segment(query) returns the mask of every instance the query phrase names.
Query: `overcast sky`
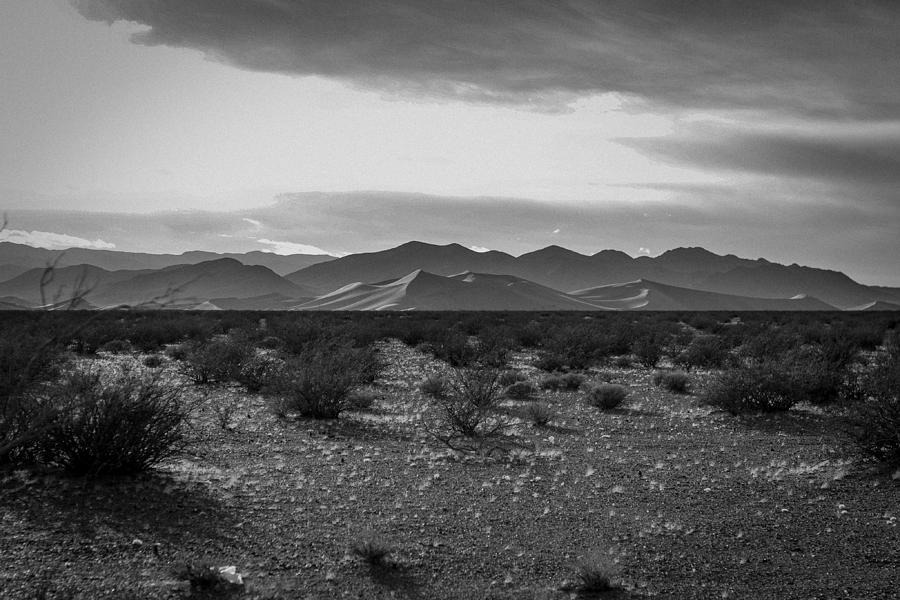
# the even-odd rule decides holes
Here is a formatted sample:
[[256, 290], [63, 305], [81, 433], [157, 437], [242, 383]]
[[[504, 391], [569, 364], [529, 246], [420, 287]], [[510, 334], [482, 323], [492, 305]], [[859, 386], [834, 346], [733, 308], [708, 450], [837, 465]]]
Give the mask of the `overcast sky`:
[[521, 252], [556, 243], [588, 254], [607, 248], [654, 255], [676, 246], [704, 246], [716, 252], [838, 269], [865, 283], [900, 283], [900, 1], [561, 0], [0, 0], [0, 204], [9, 214], [5, 239], [54, 247], [73, 245], [164, 252], [190, 249], [355, 252], [381, 249], [413, 239]]

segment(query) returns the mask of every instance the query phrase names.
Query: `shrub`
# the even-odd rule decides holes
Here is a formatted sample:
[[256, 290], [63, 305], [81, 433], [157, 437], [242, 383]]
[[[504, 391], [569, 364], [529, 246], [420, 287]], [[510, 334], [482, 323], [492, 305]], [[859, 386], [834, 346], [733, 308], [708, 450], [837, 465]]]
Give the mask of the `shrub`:
[[503, 394], [508, 398], [515, 400], [528, 400], [532, 399], [537, 390], [535, 386], [531, 383], [526, 381], [520, 381], [506, 387]]
[[419, 385], [419, 390], [425, 395], [434, 398], [439, 398], [445, 395], [448, 387], [446, 378], [441, 375], [432, 374], [426, 377]]
[[361, 384], [364, 377], [366, 357], [364, 351], [345, 346], [323, 349], [309, 349], [298, 356], [287, 360], [269, 388], [276, 395], [275, 410], [280, 416], [295, 412], [304, 417], [320, 419], [335, 419], [347, 406], [348, 397], [352, 389]]
[[553, 391], [577, 391], [585, 383], [585, 377], [579, 374], [571, 373], [560, 375], [552, 375], [545, 378], [540, 382], [540, 388]]
[[615, 358], [613, 362], [614, 366], [621, 368], [630, 368], [632, 365], [632, 361], [630, 356], [626, 355], [622, 355]]
[[163, 363], [162, 358], [158, 355], [154, 354], [146, 357], [143, 361], [144, 366], [154, 369], [161, 367]]
[[518, 382], [525, 381], [528, 377], [523, 373], [516, 370], [504, 370], [499, 377], [499, 384], [505, 387], [512, 385]]
[[528, 405], [525, 412], [529, 421], [537, 427], [545, 427], [552, 421], [556, 414], [548, 404], [541, 402], [537, 403], [533, 403]]
[[168, 459], [179, 455], [188, 447], [187, 426], [190, 409], [183, 400], [181, 388], [164, 382], [157, 374], [150, 376], [121, 371], [106, 373], [94, 368], [76, 368], [64, 374], [50, 392], [52, 402], [61, 408], [54, 425], [40, 440], [40, 455], [44, 461], [72, 473], [96, 476], [130, 474], [146, 471]]
[[495, 369], [481, 368], [468, 368], [466, 369], [454, 369], [446, 380], [447, 388], [444, 394], [434, 398], [443, 416], [444, 424], [454, 433], [470, 438], [489, 435], [498, 431], [504, 425], [495, 416], [496, 409], [500, 402], [502, 389], [499, 384], [499, 374]]
[[730, 350], [724, 339], [715, 335], [702, 335], [693, 339], [686, 349], [676, 356], [674, 362], [680, 368], [688, 370], [692, 368], [720, 368], [726, 365], [731, 359]]
[[690, 378], [684, 371], [661, 371], [654, 374], [653, 382], [655, 386], [663, 387], [668, 390], [677, 393], [687, 393], [690, 385]]
[[792, 384], [790, 374], [780, 366], [772, 363], [764, 363], [760, 365], [746, 366], [730, 369], [720, 374], [713, 382], [705, 395], [705, 402], [736, 414], [748, 412], [772, 412], [789, 410], [796, 402], [796, 390]]
[[50, 334], [43, 334], [35, 328], [23, 324], [4, 327], [0, 335], [0, 464], [30, 460], [34, 442], [51, 427], [57, 411], [51, 404], [40, 400], [42, 389], [47, 383], [56, 377], [64, 359], [62, 344]]
[[223, 383], [239, 378], [242, 366], [252, 352], [252, 348], [244, 344], [235, 342], [227, 338], [212, 340], [202, 344], [192, 344], [187, 351], [182, 368], [184, 374], [197, 384]]
[[655, 368], [663, 356], [662, 343], [658, 336], [648, 335], [637, 338], [632, 345], [631, 349], [640, 364], [645, 367], [650, 368]]
[[186, 344], [173, 344], [168, 346], [165, 350], [165, 354], [169, 357], [174, 360], [182, 361], [186, 359], [188, 353], [188, 349]]
[[268, 386], [278, 374], [283, 365], [283, 361], [275, 357], [268, 354], [254, 352], [245, 357], [240, 366], [236, 376], [237, 382], [243, 385], [248, 392], [255, 393], [261, 391]]
[[133, 352], [134, 348], [131, 343], [127, 340], [116, 339], [104, 343], [99, 349], [100, 351], [115, 354], [125, 354]]
[[865, 457], [886, 463], [896, 468], [900, 466], [900, 346], [889, 343], [886, 355], [880, 358], [872, 369], [864, 375], [861, 381], [865, 399], [852, 407], [853, 413], [851, 434], [860, 453]]
[[599, 384], [588, 389], [586, 396], [589, 403], [601, 409], [611, 409], [620, 405], [625, 399], [627, 395], [627, 391], [623, 386], [614, 384]]
[[240, 407], [242, 398], [237, 394], [226, 391], [218, 390], [209, 395], [209, 405], [216, 419], [218, 426], [223, 430], [229, 430], [232, 426], [232, 421], [235, 414]]
[[377, 393], [372, 390], [353, 390], [348, 394], [347, 401], [347, 406], [348, 410], [363, 411], [371, 409], [375, 402], [379, 397]]

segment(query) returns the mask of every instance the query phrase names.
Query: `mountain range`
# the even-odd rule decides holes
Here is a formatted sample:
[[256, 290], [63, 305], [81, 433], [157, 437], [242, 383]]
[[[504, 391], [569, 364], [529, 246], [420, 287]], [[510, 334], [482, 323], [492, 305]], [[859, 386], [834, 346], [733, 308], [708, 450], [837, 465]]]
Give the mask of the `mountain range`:
[[47, 250], [6, 242], [0, 244], [0, 311], [62, 304], [77, 293], [81, 299], [79, 308], [160, 307], [193, 309], [300, 310], [863, 310], [900, 310], [900, 288], [862, 285], [838, 271], [716, 254], [702, 248], [678, 248], [654, 257], [636, 257], [611, 249], [588, 256], [554, 245], [518, 257], [498, 251], [477, 252], [458, 244], [436, 245], [413, 241], [387, 250], [336, 257], [298, 254], [286, 256], [263, 252], [223, 254], [197, 251], [180, 254], [151, 254], [89, 249]]

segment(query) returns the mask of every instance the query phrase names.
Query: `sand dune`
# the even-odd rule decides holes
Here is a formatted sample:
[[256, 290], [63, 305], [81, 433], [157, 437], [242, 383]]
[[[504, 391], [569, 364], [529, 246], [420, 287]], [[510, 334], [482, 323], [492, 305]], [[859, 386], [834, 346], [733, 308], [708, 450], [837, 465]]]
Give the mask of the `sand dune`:
[[601, 286], [575, 291], [571, 295], [596, 305], [612, 309], [625, 310], [834, 310], [834, 307], [812, 297], [801, 295], [786, 299], [760, 298], [723, 294], [673, 286], [642, 279], [626, 283]]
[[591, 303], [514, 276], [465, 272], [449, 276], [437, 275], [420, 270], [416, 270], [403, 277], [378, 283], [352, 283], [295, 308], [299, 310], [604, 310]]

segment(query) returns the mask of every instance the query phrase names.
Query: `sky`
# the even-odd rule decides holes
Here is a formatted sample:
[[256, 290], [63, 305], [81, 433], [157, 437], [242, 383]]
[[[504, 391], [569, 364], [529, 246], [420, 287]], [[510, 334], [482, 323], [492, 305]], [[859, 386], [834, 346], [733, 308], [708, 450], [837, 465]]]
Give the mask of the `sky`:
[[328, 0], [0, 0], [0, 204], [9, 222], [0, 239], [56, 248], [74, 246], [163, 253], [191, 250], [349, 253], [384, 249], [413, 239], [522, 253], [555, 243], [587, 254], [610, 248], [651, 256], [678, 246], [703, 246], [715, 252], [842, 270], [862, 283], [900, 285], [900, 5], [892, 0], [743, 1], [731, 0]]

